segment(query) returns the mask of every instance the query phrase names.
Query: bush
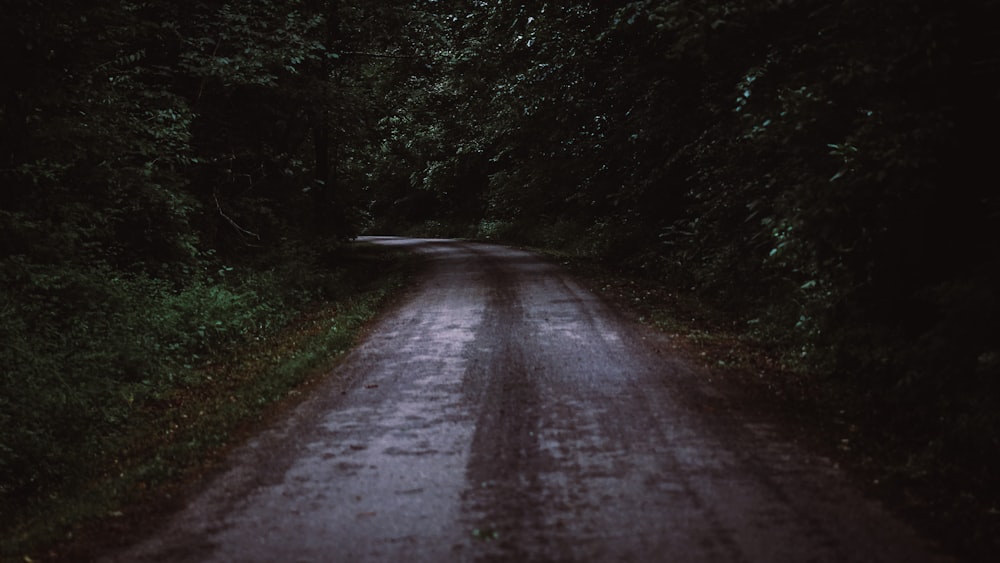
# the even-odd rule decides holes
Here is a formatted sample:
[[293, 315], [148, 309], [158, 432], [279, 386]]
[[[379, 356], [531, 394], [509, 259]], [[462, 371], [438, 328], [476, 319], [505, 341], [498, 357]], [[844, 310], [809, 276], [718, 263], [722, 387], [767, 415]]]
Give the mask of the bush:
[[336, 275], [315, 262], [271, 271], [215, 266], [200, 273], [181, 286], [143, 274], [126, 274], [107, 266], [35, 264], [23, 258], [12, 257], [0, 264], [0, 366], [0, 427], [0, 502], [10, 507], [46, 492], [51, 493], [89, 478], [79, 470], [112, 451], [134, 408], [176, 386], [194, 384], [191, 374], [214, 354], [268, 334], [284, 324], [305, 302], [322, 297], [324, 284], [331, 289], [338, 286]]

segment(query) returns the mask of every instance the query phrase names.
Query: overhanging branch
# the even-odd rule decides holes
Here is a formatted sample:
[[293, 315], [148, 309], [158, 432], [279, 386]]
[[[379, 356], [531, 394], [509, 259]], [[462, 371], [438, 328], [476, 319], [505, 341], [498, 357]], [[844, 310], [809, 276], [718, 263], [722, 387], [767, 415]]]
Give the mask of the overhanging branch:
[[382, 53], [362, 51], [349, 51], [338, 53], [342, 56], [362, 56], [376, 58], [405, 59], [414, 59], [418, 58], [418, 55], [413, 55], [394, 53]]
[[224, 212], [218, 199], [217, 194], [213, 194], [213, 198], [215, 202], [218, 212], [222, 218], [226, 220], [240, 235], [252, 237], [259, 241], [261, 236], [242, 227]]

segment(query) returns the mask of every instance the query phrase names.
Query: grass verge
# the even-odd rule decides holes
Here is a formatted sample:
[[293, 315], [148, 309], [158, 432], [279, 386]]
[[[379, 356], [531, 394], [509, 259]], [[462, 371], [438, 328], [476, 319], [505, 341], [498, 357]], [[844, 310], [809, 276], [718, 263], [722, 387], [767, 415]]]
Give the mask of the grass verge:
[[416, 260], [402, 252], [359, 244], [341, 256], [336, 299], [304, 307], [285, 326], [238, 349], [221, 350], [195, 369], [190, 370], [176, 385], [134, 407], [127, 430], [114, 450], [103, 453], [101, 466], [80, 471], [95, 476], [83, 486], [53, 494], [30, 505], [1, 536], [0, 557], [5, 561], [28, 561], [86, 559], [88, 551], [105, 542], [106, 538], [138, 524], [170, 504], [172, 494], [218, 462], [230, 446], [255, 429], [268, 417], [290, 404], [315, 381], [327, 376], [339, 357], [353, 346], [366, 325], [404, 285], [416, 267]]

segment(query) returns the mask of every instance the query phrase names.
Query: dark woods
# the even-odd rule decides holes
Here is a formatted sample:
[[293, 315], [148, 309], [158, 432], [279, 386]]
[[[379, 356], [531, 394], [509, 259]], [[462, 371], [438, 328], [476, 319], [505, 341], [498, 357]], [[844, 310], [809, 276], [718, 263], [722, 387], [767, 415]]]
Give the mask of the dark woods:
[[[998, 120], [997, 2], [747, 0], [643, 0], [626, 3], [268, 0], [250, 3], [62, 2], [57, 10], [33, 0], [4, 9], [0, 217], [0, 363], [0, 496], [22, 500], [65, 484], [66, 468], [80, 456], [106, 456], [104, 437], [126, 421], [130, 409], [213, 347], [231, 346], [280, 321], [286, 304], [317, 298], [315, 279], [301, 273], [336, 268], [335, 247], [364, 230], [475, 237], [564, 248], [697, 293], [744, 322], [748, 334], [786, 350], [786, 362], [859, 391], [873, 422], [900, 439], [900, 479], [933, 479], [933, 471], [959, 471], [979, 495], [997, 493], [1000, 250], [1000, 201], [993, 176]], [[962, 517], [978, 519], [989, 502], [978, 499]]]
[[5, 2], [2, 19], [3, 64], [0, 91], [0, 343], [0, 501], [6, 526], [22, 507], [94, 478], [82, 470], [111, 460], [136, 408], [188, 383], [194, 369], [217, 352], [266, 336], [310, 302], [332, 298], [340, 286], [337, 258], [339, 245], [365, 227], [371, 157], [378, 147], [373, 127], [385, 110], [371, 99], [372, 88], [384, 88], [367, 60], [345, 54], [356, 50], [388, 51], [403, 37], [402, 9], [376, 3], [345, 5], [334, 2], [138, 2], [134, 1]]

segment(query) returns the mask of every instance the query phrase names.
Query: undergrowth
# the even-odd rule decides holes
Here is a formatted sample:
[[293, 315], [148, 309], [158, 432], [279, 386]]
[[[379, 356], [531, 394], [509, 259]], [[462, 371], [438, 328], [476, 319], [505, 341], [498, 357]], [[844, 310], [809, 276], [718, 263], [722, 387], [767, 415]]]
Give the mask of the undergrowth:
[[[72, 537], [80, 525], [122, 515], [121, 509], [190, 474], [228, 445], [240, 429], [252, 424], [268, 407], [296, 392], [295, 388], [329, 369], [336, 356], [349, 348], [363, 325], [404, 279], [411, 262], [400, 253], [374, 247], [335, 245], [321, 250], [287, 249], [275, 267], [217, 267], [211, 274], [180, 288], [148, 277], [106, 278], [109, 272], [95, 269], [92, 274], [36, 286], [33, 296], [6, 294], [1, 310], [0, 337], [5, 342], [0, 395], [0, 503], [1, 557], [20, 559], [25, 552]], [[81, 292], [92, 292], [91, 307], [73, 311], [60, 310], [61, 301], [47, 297], [69, 291], [78, 305]]]
[[793, 425], [812, 446], [834, 458], [870, 494], [885, 501], [891, 509], [903, 516], [923, 533], [944, 543], [949, 549], [969, 560], [993, 560], [1000, 549], [997, 538], [1000, 530], [1000, 482], [988, 470], [994, 458], [987, 453], [969, 455], [980, 441], [995, 436], [996, 415], [964, 421], [965, 427], [941, 423], [942, 432], [928, 438], [920, 428], [903, 426], [914, 414], [893, 412], [894, 405], [835, 374], [817, 372], [788, 351], [785, 341], [757, 323], [712, 305], [689, 287], [618, 271], [596, 260], [569, 252], [541, 251], [582, 277], [594, 291], [608, 298], [639, 321], [669, 335], [678, 354], [708, 370], [726, 386], [753, 400], [749, 408], [763, 409]]

